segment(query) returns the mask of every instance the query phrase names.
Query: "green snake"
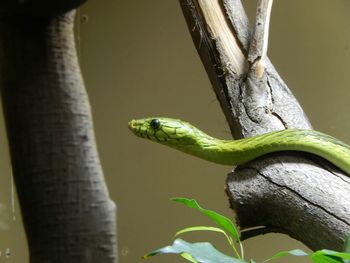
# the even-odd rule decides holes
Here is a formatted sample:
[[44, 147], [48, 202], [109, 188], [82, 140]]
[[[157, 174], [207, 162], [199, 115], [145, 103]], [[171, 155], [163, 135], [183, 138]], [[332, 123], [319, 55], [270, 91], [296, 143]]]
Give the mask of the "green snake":
[[202, 131], [188, 123], [180, 120], [160, 117], [158, 118], [148, 118], [129, 121], [129, 127], [135, 135], [166, 145], [181, 151], [215, 163], [227, 165], [241, 165], [268, 153], [283, 151], [301, 151], [311, 153], [319, 156], [331, 162], [349, 175], [350, 175], [350, 146], [339, 140], [329, 135], [314, 130], [294, 129], [289, 129], [271, 132], [248, 138], [236, 140], [223, 140], [211, 137]]

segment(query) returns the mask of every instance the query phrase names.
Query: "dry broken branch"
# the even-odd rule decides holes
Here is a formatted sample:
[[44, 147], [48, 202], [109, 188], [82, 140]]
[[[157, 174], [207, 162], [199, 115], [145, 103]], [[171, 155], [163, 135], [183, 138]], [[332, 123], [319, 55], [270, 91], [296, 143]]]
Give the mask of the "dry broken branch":
[[[238, 167], [227, 178], [227, 192], [232, 206], [236, 212], [238, 222], [243, 231], [253, 227], [264, 227], [259, 231], [244, 233], [249, 236], [269, 231], [287, 233], [313, 249], [327, 248], [332, 249], [341, 249], [346, 236], [350, 231], [350, 203], [349, 199], [350, 179], [325, 161], [316, 157], [300, 153], [285, 153], [261, 158], [243, 167]], [[181, 5], [195, 44], [230, 127], [234, 138], [248, 137], [275, 130], [290, 128], [298, 128], [311, 129], [311, 125], [299, 104], [267, 58], [265, 62], [263, 75], [257, 74], [249, 62], [262, 56], [251, 50], [251, 36], [247, 18], [240, 0], [180, 0]]]

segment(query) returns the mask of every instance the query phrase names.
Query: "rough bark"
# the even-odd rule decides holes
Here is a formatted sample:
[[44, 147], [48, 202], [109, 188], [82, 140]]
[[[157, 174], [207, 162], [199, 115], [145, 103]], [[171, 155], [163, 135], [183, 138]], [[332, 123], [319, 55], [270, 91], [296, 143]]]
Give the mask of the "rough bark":
[[[350, 229], [350, 181], [348, 177], [324, 160], [313, 156], [300, 153], [281, 153], [260, 158], [244, 166], [235, 168], [227, 179], [227, 193], [242, 231], [243, 238], [269, 232], [277, 232], [286, 233], [304, 243], [312, 249], [328, 248], [340, 250]], [[261, 78], [257, 76], [248, 52], [252, 46], [250, 42], [251, 36], [246, 15], [240, 0], [179, 0], [195, 45], [200, 56], [229, 125], [234, 138], [248, 137], [275, 130], [290, 128], [312, 129], [311, 125], [299, 104], [270, 62], [266, 60], [266, 68]], [[258, 229], [248, 230], [254, 227], [262, 227]]]
[[14, 176], [29, 246], [30, 262], [39, 263], [116, 262], [115, 205], [110, 199], [105, 183], [96, 147], [89, 104], [78, 64], [73, 35], [74, 11], [61, 15], [49, 17], [11, 16], [1, 17], [0, 22], [1, 90], [9, 141]]

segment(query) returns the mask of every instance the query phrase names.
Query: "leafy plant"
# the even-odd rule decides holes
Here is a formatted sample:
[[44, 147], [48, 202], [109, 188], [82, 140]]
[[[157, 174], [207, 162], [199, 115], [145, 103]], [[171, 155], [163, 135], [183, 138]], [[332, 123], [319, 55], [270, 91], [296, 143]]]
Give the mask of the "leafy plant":
[[[194, 263], [255, 263], [254, 260], [245, 261], [244, 256], [244, 251], [239, 232], [232, 221], [226, 217], [214, 211], [206, 209], [201, 207], [196, 200], [184, 198], [173, 198], [172, 201], [178, 202], [197, 210], [212, 220], [218, 227], [208, 226], [195, 226], [182, 229], [175, 234], [176, 237], [184, 233], [196, 231], [208, 231], [220, 233], [224, 235], [233, 252], [233, 256], [226, 255], [216, 249], [212, 244], [205, 242], [190, 243], [180, 239], [176, 239], [173, 244], [153, 251], [143, 256], [144, 260], [153, 256], [161, 254], [178, 254], [188, 261]], [[288, 251], [283, 251], [262, 262], [264, 263], [273, 260], [279, 259], [288, 255], [301, 257], [302, 256], [306, 256], [310, 258], [312, 262], [319, 263], [350, 263], [350, 235], [345, 243], [344, 252], [339, 252], [331, 250], [320, 250], [313, 253], [307, 253], [299, 249]], [[237, 247], [239, 247], [239, 251], [238, 253]]]

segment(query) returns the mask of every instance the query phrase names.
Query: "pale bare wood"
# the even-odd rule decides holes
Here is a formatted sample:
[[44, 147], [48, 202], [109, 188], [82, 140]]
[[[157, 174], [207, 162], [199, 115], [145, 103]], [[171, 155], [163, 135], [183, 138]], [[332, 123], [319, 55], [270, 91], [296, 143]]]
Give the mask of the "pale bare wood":
[[216, 47], [220, 50], [221, 60], [228, 63], [222, 65], [224, 71], [231, 71], [238, 75], [246, 74], [248, 70], [248, 66], [247, 61], [243, 52], [239, 45], [237, 40], [230, 27], [230, 23], [226, 18], [224, 11], [218, 0], [198, 0], [198, 3], [204, 17], [207, 22], [208, 29], [213, 39], [216, 43]]
[[[251, 234], [271, 231], [285, 233], [301, 241], [312, 249], [327, 248], [341, 250], [346, 236], [350, 231], [349, 193], [350, 193], [349, 177], [336, 170], [332, 165], [322, 159], [303, 154], [286, 154], [282, 153], [259, 159], [243, 167], [236, 168], [227, 178], [227, 192], [232, 206], [236, 212], [238, 222], [243, 230], [253, 227], [265, 226], [264, 231], [256, 231]], [[311, 129], [311, 125], [302, 109], [293, 95], [278, 74], [267, 58], [265, 62], [265, 69], [262, 76], [257, 76], [254, 71], [243, 71], [225, 70], [228, 65], [238, 65], [229, 60], [229, 54], [238, 54], [241, 61], [240, 53], [244, 54], [247, 60], [251, 38], [247, 17], [239, 0], [225, 0], [221, 1], [207, 0], [180, 0], [181, 5], [196, 48], [202, 60], [232, 132], [235, 138], [247, 137], [275, 130], [290, 128], [298, 128]], [[204, 2], [219, 5], [225, 18], [217, 19], [216, 23], [210, 20], [203, 10]], [[228, 27], [235, 40], [228, 44], [235, 45], [235, 49], [231, 48], [228, 52], [222, 50], [229, 45], [221, 43], [227, 39], [219, 34], [227, 34]], [[231, 25], [227, 25], [227, 20], [231, 20]], [[248, 72], [241, 75], [236, 72]], [[237, 52], [237, 46], [242, 52]], [[249, 232], [245, 232], [248, 237]]]
[[258, 79], [262, 78], [266, 67], [267, 53], [268, 48], [269, 28], [273, 0], [259, 0], [257, 5], [256, 20], [254, 29], [254, 33], [251, 41], [248, 56], [248, 60], [251, 67], [255, 69], [255, 74]]

